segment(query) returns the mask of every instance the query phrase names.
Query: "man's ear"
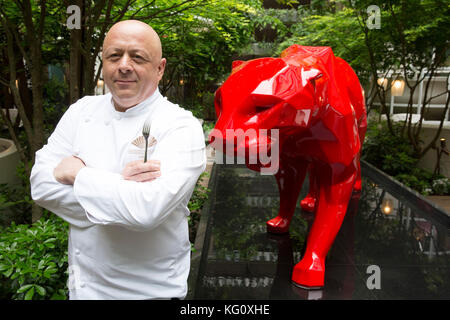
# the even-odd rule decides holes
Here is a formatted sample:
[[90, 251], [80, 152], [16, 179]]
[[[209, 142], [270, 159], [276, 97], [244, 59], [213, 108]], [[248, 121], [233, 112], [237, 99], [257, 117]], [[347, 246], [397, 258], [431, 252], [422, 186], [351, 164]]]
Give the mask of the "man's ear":
[[162, 77], [164, 73], [165, 68], [167, 61], [165, 58], [162, 58], [158, 66], [158, 74], [162, 79]]

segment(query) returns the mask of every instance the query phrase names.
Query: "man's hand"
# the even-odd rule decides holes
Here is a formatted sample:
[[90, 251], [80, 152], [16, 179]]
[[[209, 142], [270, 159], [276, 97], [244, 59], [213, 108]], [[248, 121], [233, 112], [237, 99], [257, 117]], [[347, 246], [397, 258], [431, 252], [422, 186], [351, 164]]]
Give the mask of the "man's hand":
[[62, 184], [73, 185], [75, 178], [78, 173], [85, 165], [82, 160], [74, 156], [70, 156], [63, 159], [55, 168], [53, 172], [55, 179]]
[[143, 160], [133, 161], [128, 163], [125, 167], [122, 172], [122, 176], [123, 176], [125, 180], [130, 180], [138, 182], [146, 182], [151, 181], [155, 179], [161, 175], [160, 168], [160, 161], [156, 160], [148, 160], [145, 164]]

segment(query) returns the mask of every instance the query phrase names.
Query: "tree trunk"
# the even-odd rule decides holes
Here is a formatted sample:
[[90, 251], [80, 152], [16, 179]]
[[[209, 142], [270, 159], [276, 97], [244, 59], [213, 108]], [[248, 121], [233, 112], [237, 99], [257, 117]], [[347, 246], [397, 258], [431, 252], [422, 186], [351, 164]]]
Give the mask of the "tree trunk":
[[[69, 90], [70, 102], [71, 104], [77, 101], [82, 95], [82, 86], [81, 82], [82, 74], [82, 58], [81, 47], [83, 39], [82, 36], [82, 29], [72, 29], [70, 32], [70, 51], [69, 78]], [[83, 0], [77, 0], [72, 3], [80, 7], [82, 13], [83, 11]], [[80, 27], [84, 28], [84, 24]]]
[[31, 222], [34, 223], [40, 219], [42, 217], [43, 213], [43, 209], [35, 203], [33, 201], [32, 206], [32, 218]]

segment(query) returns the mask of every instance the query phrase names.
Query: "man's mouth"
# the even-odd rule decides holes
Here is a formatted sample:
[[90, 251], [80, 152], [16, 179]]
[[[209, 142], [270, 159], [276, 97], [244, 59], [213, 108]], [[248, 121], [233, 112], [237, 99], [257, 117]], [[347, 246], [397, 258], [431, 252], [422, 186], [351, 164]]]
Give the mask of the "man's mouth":
[[113, 81], [118, 84], [129, 84], [137, 82], [134, 80], [129, 80], [120, 79]]

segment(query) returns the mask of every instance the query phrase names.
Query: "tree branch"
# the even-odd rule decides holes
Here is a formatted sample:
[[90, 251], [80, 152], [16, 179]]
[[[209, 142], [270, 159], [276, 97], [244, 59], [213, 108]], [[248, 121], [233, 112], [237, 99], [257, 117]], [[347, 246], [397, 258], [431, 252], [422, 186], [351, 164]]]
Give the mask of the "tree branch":
[[41, 4], [40, 6], [41, 8], [40, 17], [38, 29], [38, 43], [42, 43], [44, 27], [45, 25], [46, 7], [46, 0], [41, 0]]
[[23, 103], [21, 99], [20, 93], [15, 83], [17, 77], [16, 72], [15, 53], [13, 47], [13, 37], [9, 29], [6, 25], [6, 21], [2, 20], [6, 32], [7, 40], [7, 48], [9, 68], [10, 74], [9, 87], [13, 95], [14, 99], [16, 105], [26, 133], [28, 142], [31, 147], [32, 145], [33, 129], [30, 121], [27, 116]]
[[[442, 117], [440, 123], [439, 127], [433, 139], [422, 151], [419, 155], [419, 158], [421, 158], [433, 147], [434, 147], [436, 142], [439, 137], [442, 130], [443, 125], [445, 117]], [[450, 93], [447, 97], [447, 98], [443, 114], [446, 114], [449, 108], [450, 98]]]

